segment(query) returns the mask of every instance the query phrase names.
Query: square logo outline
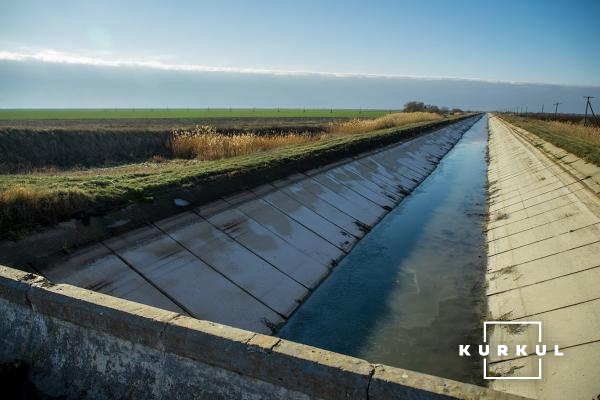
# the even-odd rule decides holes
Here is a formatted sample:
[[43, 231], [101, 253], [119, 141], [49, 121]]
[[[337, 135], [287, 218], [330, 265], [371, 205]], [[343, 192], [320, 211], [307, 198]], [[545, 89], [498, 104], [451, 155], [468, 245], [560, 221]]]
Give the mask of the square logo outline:
[[[487, 324], [494, 325], [538, 325], [538, 339], [539, 343], [542, 343], [542, 330], [541, 321], [484, 321], [483, 334], [483, 342], [486, 343], [487, 329]], [[542, 360], [540, 357], [538, 360], [538, 367], [539, 375], [532, 377], [488, 377], [486, 371], [487, 370], [486, 363], [487, 357], [483, 357], [483, 369], [484, 379], [491, 380], [499, 379], [514, 380], [535, 380], [542, 379]]]

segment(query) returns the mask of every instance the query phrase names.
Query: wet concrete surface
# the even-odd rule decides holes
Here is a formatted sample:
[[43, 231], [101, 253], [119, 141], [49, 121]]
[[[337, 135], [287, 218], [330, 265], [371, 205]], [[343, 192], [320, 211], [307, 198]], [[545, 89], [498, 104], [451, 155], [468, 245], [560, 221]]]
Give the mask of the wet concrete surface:
[[440, 158], [444, 156], [478, 117], [474, 117], [430, 132], [398, 144], [324, 168], [297, 175], [222, 199], [82, 249], [39, 271], [52, 281], [68, 283], [205, 319], [263, 333], [270, 333], [284, 322], [328, 275], [339, 260], [343, 259], [354, 244], [436, 167]]
[[[484, 217], [486, 212], [486, 174], [487, 118], [483, 118], [473, 126], [441, 161], [437, 169], [363, 238], [341, 262], [330, 276], [294, 314], [277, 334], [283, 338], [381, 363], [467, 382], [482, 383], [482, 366], [477, 358], [458, 357], [458, 344], [480, 343], [482, 333], [480, 322], [485, 311], [484, 277], [485, 263]], [[419, 177], [428, 164], [416, 155], [408, 160], [372, 157], [365, 163], [388, 172], [410, 169], [412, 176]], [[379, 173], [380, 178], [398, 185], [394, 175]], [[404, 180], [402, 184], [409, 191], [417, 182]], [[370, 200], [377, 201], [381, 198], [373, 196]]]

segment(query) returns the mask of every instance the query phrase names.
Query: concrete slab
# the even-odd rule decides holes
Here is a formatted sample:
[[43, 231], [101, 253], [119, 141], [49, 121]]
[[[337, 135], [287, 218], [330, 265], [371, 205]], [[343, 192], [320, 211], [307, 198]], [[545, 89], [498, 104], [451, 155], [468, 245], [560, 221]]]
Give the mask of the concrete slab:
[[[523, 134], [496, 118], [491, 118], [489, 147], [490, 219], [487, 229], [488, 252], [487, 293], [490, 320], [517, 322], [522, 321], [539, 321], [542, 326], [542, 343], [548, 346], [558, 345], [565, 356], [559, 357], [548, 355], [542, 358], [542, 380], [492, 380], [490, 386], [495, 389], [539, 399], [594, 398], [600, 393], [597, 376], [600, 368], [600, 293], [597, 288], [600, 283], [600, 199], [574, 175], [565, 172], [570, 167], [553, 158], [549, 158], [539, 150], [544, 144], [532, 145]], [[532, 354], [538, 341], [538, 326], [507, 325], [494, 328], [489, 337], [492, 350], [498, 343], [514, 348], [515, 344], [528, 345], [530, 355], [524, 356], [509, 352], [508, 356], [499, 356], [493, 352], [488, 358], [491, 363], [488, 368], [490, 374], [519, 377], [538, 375], [538, 357]]]
[[[386, 169], [405, 176], [413, 180], [419, 181], [425, 172], [424, 170], [416, 166], [412, 166], [409, 164], [414, 163], [412, 156], [407, 155], [402, 159], [411, 160], [408, 163], [404, 162], [397, 157], [395, 157], [393, 152], [388, 151], [376, 154], [369, 158], [370, 160], [382, 166]], [[403, 152], [406, 146], [402, 145]]]
[[277, 190], [271, 185], [264, 185], [263, 187], [252, 190], [255, 195], [260, 196], [260, 198], [276, 208], [294, 220], [345, 252], [349, 251], [352, 246], [356, 241], [356, 237], [323, 217], [311, 209], [306, 207], [301, 203], [281, 190]]
[[[242, 276], [236, 284], [214, 270], [171, 238], [156, 228], [148, 227], [107, 241], [106, 245], [121, 257], [132, 267], [139, 271], [149, 280], [184, 307], [193, 316], [200, 319], [208, 319], [214, 321], [225, 321], [265, 332], [270, 332], [268, 325], [281, 322], [281, 318], [273, 310], [284, 312], [293, 306], [281, 302], [281, 299], [272, 295], [272, 290], [276, 290], [282, 284], [281, 280], [253, 290], [254, 300], [243, 288], [256, 283], [249, 278]], [[223, 303], [223, 295], [228, 299], [228, 303]], [[270, 323], [265, 324], [264, 319]]]
[[[542, 358], [542, 380], [495, 380], [490, 383], [490, 388], [497, 390], [530, 398], [549, 400], [580, 399], [595, 399], [598, 395], [598, 371], [600, 371], [600, 342], [594, 342], [589, 344], [570, 348], [563, 350], [564, 356], [560, 357], [547, 356]], [[526, 357], [508, 361], [500, 362], [491, 366], [490, 371], [507, 377], [510, 371], [511, 376], [535, 376], [538, 372], [538, 357]]]
[[[379, 215], [383, 215], [386, 210], [382, 207], [387, 206], [387, 201], [383, 202], [378, 202], [358, 192], [350, 186], [345, 184], [338, 180], [331, 174], [322, 174], [310, 177], [322, 185], [346, 199], [346, 201], [353, 203], [357, 207], [367, 210], [374, 210], [373, 213], [380, 208]], [[358, 184], [354, 185], [358, 187]]]
[[488, 268], [492, 271], [511, 266], [520, 264], [538, 259], [543, 258], [569, 250], [600, 242], [600, 227], [596, 224], [576, 230], [575, 236], [569, 232], [565, 233], [535, 242], [521, 247], [517, 247], [510, 250], [506, 250], [489, 256], [489, 264]]
[[[262, 271], [256, 279], [261, 280], [270, 275], [274, 282], [287, 282], [287, 288], [277, 289], [282, 291], [291, 290], [285, 297], [290, 297], [289, 294], [294, 293], [293, 300], [300, 298], [307, 294], [305, 290], [293, 284], [303, 282], [307, 285], [303, 288], [310, 288], [317, 284], [320, 278], [324, 277], [328, 272], [327, 267], [319, 263], [257, 222], [236, 209], [231, 209], [212, 216], [207, 219], [215, 228], [228, 236], [264, 260], [274, 268], [270, 269], [261, 264]], [[289, 282], [282, 277], [289, 277]], [[253, 286], [260, 283], [252, 283]]]
[[239, 204], [236, 208], [248, 217], [255, 221], [274, 234], [302, 252], [319, 264], [325, 266], [329, 266], [333, 260], [336, 260], [344, 254], [344, 252], [285, 214], [269, 203], [259, 198], [254, 198]]
[[331, 204], [343, 212], [349, 215], [368, 227], [375, 225], [386, 211], [382, 207], [368, 200], [340, 184], [333, 182], [329, 185], [325, 184], [314, 179], [310, 178], [296, 184], [301, 190], [305, 190], [314, 194]]
[[398, 199], [397, 195], [387, 192], [371, 181], [354, 172], [346, 166], [342, 166], [329, 171], [328, 176], [332, 178], [336, 181], [350, 188], [364, 197], [382, 206], [393, 207]]
[[347, 170], [359, 176], [363, 179], [374, 184], [378, 191], [398, 202], [402, 197], [399, 184], [398, 184], [397, 180], [392, 180], [384, 175], [379, 175], [369, 168], [362, 164], [356, 161], [346, 165]]
[[524, 232], [530, 231], [548, 225], [558, 223], [559, 221], [566, 222], [571, 220], [578, 221], [584, 225], [587, 222], [593, 222], [599, 219], [587, 209], [580, 206], [578, 202], [572, 202], [560, 207], [532, 215], [526, 218], [520, 219], [510, 218], [510, 215], [507, 215], [504, 224], [496, 223], [493, 228], [486, 232], [490, 241], [494, 241]]
[[109, 295], [153, 306], [187, 315], [189, 314], [181, 308], [150, 283], [141, 275], [134, 271], [105, 246], [100, 243], [87, 248], [83, 251], [79, 251], [70, 256], [65, 262], [48, 266], [41, 271], [47, 278], [54, 282], [68, 284], [95, 291]]
[[564, 276], [559, 279], [544, 281], [533, 285], [522, 287], [517, 291], [504, 292], [488, 296], [488, 307], [493, 320], [501, 320], [506, 318], [515, 319], [557, 309], [600, 298], [600, 292], [598, 288], [600, 284], [600, 268], [595, 268]]
[[558, 237], [588, 228], [591, 229], [594, 225], [598, 225], [600, 222], [597, 218], [591, 220], [580, 214], [579, 216], [571, 216], [555, 220], [545, 225], [541, 225], [522, 231], [513, 233], [488, 242], [489, 250], [489, 254], [491, 255], [522, 247], [538, 242], [544, 241], [554, 237]]
[[392, 182], [396, 182], [398, 186], [406, 190], [410, 188], [414, 187], [415, 182], [407, 176], [403, 175], [398, 171], [395, 171], [380, 164], [370, 158], [357, 159], [357, 163], [361, 165], [370, 169], [376, 175], [381, 176], [385, 176], [388, 180]]
[[294, 199], [315, 213], [358, 238], [362, 237], [364, 233], [360, 228], [360, 221], [342, 211], [322, 198], [318, 195], [309, 191], [303, 189], [298, 185], [292, 184], [281, 189], [282, 192]]
[[415, 181], [418, 182], [428, 173], [428, 169], [424, 166], [428, 162], [419, 160], [412, 155], [399, 159], [391, 154], [381, 154], [373, 157], [374, 161], [386, 167], [396, 171], [403, 171], [401, 172]]
[[566, 251], [547, 257], [493, 271], [488, 271], [487, 278], [487, 292], [489, 295], [504, 291], [517, 289], [521, 287], [557, 278], [599, 266], [600, 262], [597, 256], [600, 252], [600, 243], [595, 243], [590, 245]]
[[[592, 301], [577, 304], [572, 306], [530, 316], [525, 319], [518, 318], [514, 321], [526, 320], [542, 322], [542, 341], [546, 346], [546, 350], [549, 354], [554, 351], [554, 346], [558, 345], [561, 350], [587, 343], [600, 341], [600, 332], [596, 328], [596, 324], [600, 322], [600, 298]], [[527, 345], [526, 350], [528, 355], [534, 355], [536, 345], [540, 345], [539, 340], [539, 327], [535, 325], [496, 325], [489, 337], [489, 342], [493, 350], [499, 344], [504, 344], [512, 348], [517, 344], [522, 345]], [[509, 356], [498, 356], [497, 352], [490, 352], [489, 362], [494, 363], [502, 360], [516, 358], [514, 354], [509, 353]], [[581, 324], [581, 315], [593, 323]]]
[[538, 205], [534, 208], [510, 213], [500, 212], [490, 213], [490, 220], [487, 227], [488, 231], [502, 226], [511, 224], [529, 219], [533, 219], [529, 222], [535, 223], [538, 216], [556, 211], [563, 211], [567, 209], [577, 202], [577, 200], [573, 198], [566, 198], [564, 197], [556, 199]]

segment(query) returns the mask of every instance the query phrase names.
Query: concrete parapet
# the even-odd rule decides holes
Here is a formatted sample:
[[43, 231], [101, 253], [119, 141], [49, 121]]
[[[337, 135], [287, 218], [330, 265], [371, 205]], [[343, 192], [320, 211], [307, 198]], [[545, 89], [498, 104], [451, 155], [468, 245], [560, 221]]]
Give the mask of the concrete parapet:
[[40, 390], [48, 395], [72, 398], [179, 398], [318, 399], [439, 399], [514, 399], [518, 397], [471, 385], [391, 367], [371, 364], [367, 361], [256, 333], [189, 317], [68, 285], [54, 285], [36, 275], [0, 266], [0, 363], [20, 361], [29, 367], [29, 379]]

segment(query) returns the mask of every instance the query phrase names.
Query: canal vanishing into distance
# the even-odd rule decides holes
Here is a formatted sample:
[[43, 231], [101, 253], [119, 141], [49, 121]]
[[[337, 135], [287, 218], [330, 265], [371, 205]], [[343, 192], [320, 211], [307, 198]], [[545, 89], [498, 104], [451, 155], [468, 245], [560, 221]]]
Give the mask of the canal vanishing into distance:
[[488, 117], [484, 116], [467, 131], [453, 149], [443, 158], [435, 171], [361, 240], [279, 331], [279, 337], [380, 363], [467, 382], [482, 384], [482, 368], [479, 357], [458, 357], [459, 344], [482, 343], [481, 323], [485, 312], [485, 291], [483, 286], [486, 263], [484, 228], [487, 196], [486, 159]]

